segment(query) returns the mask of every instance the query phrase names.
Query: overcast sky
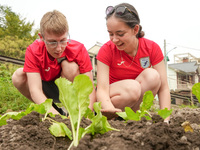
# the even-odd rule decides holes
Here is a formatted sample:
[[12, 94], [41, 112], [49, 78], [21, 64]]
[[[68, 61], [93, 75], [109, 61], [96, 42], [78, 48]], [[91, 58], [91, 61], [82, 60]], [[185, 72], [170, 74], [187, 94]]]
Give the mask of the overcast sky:
[[[145, 33], [145, 37], [158, 43], [163, 52], [164, 49], [164, 38], [167, 44], [166, 50], [167, 48], [168, 55], [171, 61], [169, 63], [173, 62], [173, 54], [187, 53], [188, 52], [197, 57], [200, 57], [200, 18], [199, 0], [130, 0], [60, 0], [0, 0], [0, 4], [5, 6], [10, 6], [15, 13], [20, 14], [22, 18], [26, 18], [26, 20], [31, 22], [35, 22], [34, 28], [39, 28], [40, 21], [42, 17], [47, 11], [51, 11], [55, 9], [60, 11], [66, 16], [69, 23], [70, 38], [76, 40], [84, 44], [87, 49], [91, 48], [93, 46], [98, 42], [103, 43], [107, 42], [109, 38], [106, 27], [105, 12], [106, 7], [111, 5], [114, 6], [120, 3], [125, 2], [132, 4], [137, 10], [139, 14], [142, 26]], [[178, 47], [175, 49], [173, 48]]]

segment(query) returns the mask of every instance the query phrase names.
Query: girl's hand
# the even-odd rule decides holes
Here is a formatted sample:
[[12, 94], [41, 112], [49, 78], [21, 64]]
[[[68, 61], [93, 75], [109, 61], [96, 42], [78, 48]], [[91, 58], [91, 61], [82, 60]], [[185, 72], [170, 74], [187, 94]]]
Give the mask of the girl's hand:
[[114, 118], [119, 116], [115, 113], [118, 112], [122, 112], [122, 110], [120, 109], [115, 108], [111, 109], [101, 109], [102, 114], [107, 117], [108, 121], [109, 120], [113, 118]]

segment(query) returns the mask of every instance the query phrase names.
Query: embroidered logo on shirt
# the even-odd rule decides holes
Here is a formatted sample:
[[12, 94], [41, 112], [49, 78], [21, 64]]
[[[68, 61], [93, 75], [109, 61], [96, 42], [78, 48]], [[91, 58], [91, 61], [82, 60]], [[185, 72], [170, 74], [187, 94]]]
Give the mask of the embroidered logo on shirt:
[[119, 66], [121, 65], [126, 61], [121, 61], [122, 62], [116, 64]]
[[144, 67], [144, 69], [149, 67], [150, 65], [150, 61], [149, 57], [143, 57], [145, 58], [140, 58], [140, 64], [143, 69]]
[[51, 69], [50, 68], [51, 67], [47, 67], [49, 68], [44, 70], [47, 72]]

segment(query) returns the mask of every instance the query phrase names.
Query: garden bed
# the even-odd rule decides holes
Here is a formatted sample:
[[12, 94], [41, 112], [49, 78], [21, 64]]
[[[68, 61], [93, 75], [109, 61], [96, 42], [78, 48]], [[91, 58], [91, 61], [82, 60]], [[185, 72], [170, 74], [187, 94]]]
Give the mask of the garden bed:
[[[120, 120], [109, 120], [110, 125], [115, 128], [119, 129], [121, 131], [110, 131], [102, 135], [98, 134], [94, 136], [89, 135], [85, 135], [83, 139], [80, 140], [78, 147], [73, 147], [70, 149], [79, 150], [134, 150], [163, 150], [167, 149], [172, 150], [200, 150], [200, 108], [196, 109], [185, 108], [183, 109], [175, 109], [171, 117], [171, 122], [169, 125], [161, 121], [157, 115], [153, 115], [153, 120], [147, 121], [144, 119], [140, 121], [129, 121], [126, 123]], [[5, 150], [46, 150], [66, 150], [69, 146], [71, 142], [67, 137], [57, 138], [50, 134], [48, 128], [51, 124], [46, 119], [43, 123], [41, 120], [42, 116], [36, 112], [32, 112], [32, 113], [24, 117], [18, 121], [13, 120], [9, 120], [8, 125], [0, 126], [0, 149]], [[191, 126], [194, 131], [192, 132], [185, 132], [183, 127], [181, 125], [184, 121], [189, 121]], [[64, 120], [57, 116], [56, 116], [55, 120], [66, 123], [70, 129], [70, 124], [69, 120]], [[91, 124], [89, 120], [84, 119], [82, 122], [82, 126], [85, 127]]]

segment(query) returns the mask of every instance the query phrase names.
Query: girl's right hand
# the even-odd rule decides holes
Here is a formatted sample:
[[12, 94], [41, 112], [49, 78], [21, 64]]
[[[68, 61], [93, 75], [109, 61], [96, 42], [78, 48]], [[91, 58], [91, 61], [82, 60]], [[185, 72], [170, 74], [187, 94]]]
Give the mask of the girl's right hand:
[[109, 120], [113, 118], [114, 118], [119, 116], [115, 113], [118, 112], [122, 112], [122, 110], [120, 109], [115, 108], [111, 109], [101, 109], [102, 114], [107, 117], [108, 121]]

